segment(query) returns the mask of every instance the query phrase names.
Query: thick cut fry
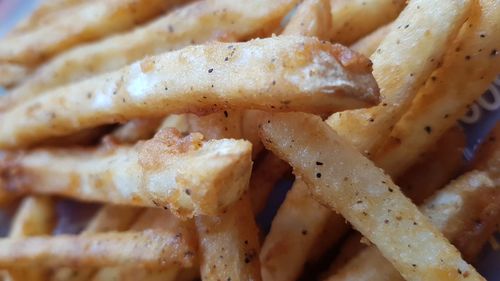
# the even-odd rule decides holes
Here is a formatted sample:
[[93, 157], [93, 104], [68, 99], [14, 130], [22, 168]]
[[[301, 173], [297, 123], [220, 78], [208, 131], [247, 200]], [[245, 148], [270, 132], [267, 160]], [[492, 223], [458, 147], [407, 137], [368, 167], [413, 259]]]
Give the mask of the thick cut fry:
[[113, 33], [128, 29], [139, 23], [147, 21], [171, 7], [186, 1], [182, 0], [111, 0], [107, 1], [97, 1], [85, 2], [68, 9], [63, 15], [59, 14], [56, 20], [40, 26], [28, 32], [7, 37], [0, 41], [0, 62], [15, 63], [30, 66], [35, 66], [55, 55], [83, 42], [87, 42], [101, 38]]
[[[394, 264], [407, 280], [441, 280], [444, 275], [454, 280], [461, 280], [465, 277], [458, 272], [469, 272], [468, 280], [484, 280], [476, 271], [461, 258], [460, 254], [399, 190], [392, 180], [339, 136], [318, 117], [301, 113], [281, 113], [270, 116], [268, 121], [261, 126], [264, 145], [291, 164], [295, 172], [308, 186], [314, 197], [322, 203], [339, 212], [358, 230], [381, 250], [384, 255]], [[410, 244], [411, 250], [407, 249]]]
[[500, 33], [500, 2], [493, 0], [480, 0], [478, 8], [474, 10], [456, 41], [450, 47], [444, 59], [441, 67], [435, 71], [427, 82], [419, 92], [409, 111], [404, 115], [390, 134], [390, 138], [374, 158], [385, 171], [396, 174], [406, 169], [422, 151], [426, 150], [449, 128], [455, 124], [456, 120], [465, 114], [468, 105], [481, 96], [500, 71], [500, 60], [498, 39], [496, 35]]
[[297, 9], [294, 15], [290, 20], [282, 33], [284, 35], [297, 35], [310, 36], [312, 35], [323, 40], [328, 40], [331, 27], [330, 0], [305, 0]]
[[340, 45], [332, 45], [313, 38], [285, 36], [232, 44], [220, 43], [189, 47], [182, 50], [145, 59], [121, 70], [93, 78], [65, 87], [58, 88], [2, 114], [0, 118], [0, 147], [10, 147], [26, 145], [47, 137], [68, 134], [77, 130], [103, 124], [129, 120], [135, 118], [160, 117], [170, 113], [184, 112], [205, 113], [231, 108], [238, 109], [252, 108], [279, 111], [329, 112], [365, 106], [378, 102], [378, 89], [372, 75], [369, 60]]
[[[27, 77], [29, 73], [29, 70], [24, 66], [16, 64], [6, 63], [0, 63], [0, 85], [7, 88], [11, 87], [19, 83]], [[3, 95], [1, 99], [4, 99]]]
[[[491, 179], [483, 172], [472, 171], [466, 174], [450, 184], [426, 202], [421, 208], [424, 215], [428, 216], [433, 224], [448, 238], [452, 240], [461, 235], [470, 223], [475, 221], [478, 214], [481, 214], [488, 204], [483, 204], [489, 199], [491, 195], [495, 195], [498, 200], [499, 191], [499, 186], [495, 187]], [[374, 247], [370, 247], [351, 260], [339, 273], [329, 278], [328, 281], [353, 280], [359, 281], [378, 280], [382, 280], [395, 281], [404, 280], [389, 262], [383, 258], [379, 251]], [[475, 274], [457, 267], [456, 272], [463, 276], [463, 280], [473, 280]], [[449, 275], [443, 275], [441, 280], [458, 280]], [[425, 278], [421, 280], [430, 280]]]
[[357, 41], [351, 46], [351, 50], [352, 49], [368, 57], [370, 57], [376, 50], [385, 37], [388, 35], [393, 25], [392, 24], [388, 24], [379, 28], [370, 34], [364, 37]]
[[[120, 204], [169, 208], [181, 216], [189, 217], [195, 214], [215, 214], [239, 198], [247, 188], [251, 170], [251, 144], [242, 140], [222, 140], [202, 141], [201, 134], [193, 134], [183, 137], [173, 129], [160, 131], [152, 140], [132, 146], [119, 146], [94, 150], [90, 149], [64, 149], [56, 150], [42, 149], [24, 153], [5, 152], [0, 163], [0, 186], [4, 189], [14, 191], [56, 194], [80, 199]], [[224, 183], [231, 183], [231, 188], [225, 188]]]
[[12, 239], [0, 239], [0, 266], [16, 267], [21, 268], [31, 266], [56, 267], [60, 266], [77, 267], [111, 266], [116, 265], [155, 268], [171, 265], [187, 267], [192, 266], [196, 252], [194, 248], [181, 237], [174, 232], [148, 230], [141, 232], [111, 232], [78, 236], [74, 235], [63, 235], [48, 237], [36, 237]]
[[331, 0], [331, 13], [332, 27], [330, 33], [331, 41], [348, 45], [355, 42], [376, 29], [381, 26], [388, 23], [396, 18], [406, 5], [406, 1], [402, 0], [372, 0], [368, 1], [364, 0]]
[[201, 261], [201, 274], [202, 280], [230, 280], [234, 281], [253, 280], [261, 280], [259, 260], [259, 252], [260, 248], [259, 243], [258, 229], [254, 220], [253, 214], [249, 199], [246, 194], [242, 199], [238, 201], [223, 214], [219, 216], [201, 216], [196, 218], [196, 222], [200, 243]]
[[206, 42], [212, 40], [245, 40], [265, 26], [272, 26], [279, 23], [282, 18], [299, 0], [276, 0], [272, 1], [264, 0], [243, 1], [225, 0], [202, 0], [178, 9], [148, 24], [133, 31], [112, 37], [101, 41], [76, 48], [58, 56], [54, 60], [43, 66], [28, 80], [8, 95], [0, 100], [0, 110], [8, 108], [40, 93], [54, 87], [82, 80], [87, 77], [115, 70], [147, 56], [174, 50], [193, 44]]
[[[312, 198], [304, 182], [300, 180], [296, 180], [293, 187], [288, 193], [286, 199], [273, 220], [271, 229], [265, 240], [260, 257], [262, 265], [262, 274], [264, 280], [295, 280], [301, 272], [303, 266], [306, 262], [316, 240], [321, 234], [328, 221], [339, 229], [335, 234], [340, 236], [333, 238], [332, 242], [336, 242], [350, 228], [344, 223], [344, 219], [340, 216], [332, 216], [330, 210], [319, 203]], [[333, 222], [328, 220], [332, 217], [339, 220]], [[298, 207], [307, 203], [307, 209]], [[329, 247], [323, 244], [322, 247]]]
[[[29, 196], [24, 198], [13, 220], [9, 234], [9, 238], [18, 238], [41, 235], [47, 235], [51, 234], [55, 223], [56, 213], [53, 198], [42, 196]], [[23, 280], [38, 281], [36, 280], [43, 281], [47, 279], [48, 272], [35, 266], [27, 270], [18, 270], [14, 269], [8, 271], [8, 280], [19, 281]]]
[[379, 85], [383, 103], [373, 108], [349, 111], [334, 114], [328, 119], [328, 123], [342, 136], [347, 136], [355, 146], [367, 155], [371, 155], [388, 136], [393, 126], [407, 110], [418, 90], [438, 65], [447, 48], [455, 38], [459, 30], [469, 14], [470, 0], [433, 1], [429, 0], [415, 0], [410, 2], [393, 24], [393, 27], [371, 58], [373, 62], [373, 73]]
[[284, 174], [290, 170], [290, 166], [270, 152], [264, 152], [265, 154], [258, 162], [253, 171], [250, 180], [249, 190], [252, 208], [254, 210], [254, 214], [259, 214], [264, 208], [268, 200], [270, 193], [278, 181], [282, 178]]

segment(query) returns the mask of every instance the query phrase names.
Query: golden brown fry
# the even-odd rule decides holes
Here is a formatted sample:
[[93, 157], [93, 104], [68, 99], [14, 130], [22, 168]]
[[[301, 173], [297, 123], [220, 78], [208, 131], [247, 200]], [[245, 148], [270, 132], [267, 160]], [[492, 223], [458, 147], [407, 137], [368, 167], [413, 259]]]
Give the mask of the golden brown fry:
[[188, 267], [193, 265], [196, 250], [181, 237], [174, 232], [150, 230], [139, 232], [113, 232], [76, 236], [78, 235], [62, 235], [49, 237], [11, 238], [0, 239], [0, 266], [6, 266], [20, 268], [31, 266], [56, 267], [61, 266], [76, 267], [111, 266], [115, 265], [154, 268], [173, 265]]
[[306, 0], [300, 4], [282, 33], [284, 35], [295, 35], [310, 36], [312, 35], [322, 40], [328, 40], [331, 28], [330, 0]]
[[[27, 77], [29, 73], [29, 70], [24, 66], [16, 64], [6, 63], [0, 63], [0, 86], [2, 86], [8, 88], [14, 86], [19, 83]], [[1, 98], [4, 99], [4, 97]]]
[[403, 191], [414, 203], [418, 205], [433, 194], [439, 189], [445, 186], [451, 180], [457, 176], [464, 166], [463, 152], [466, 145], [466, 141], [464, 133], [460, 127], [456, 126], [450, 129], [442, 136], [431, 150], [426, 152], [417, 163], [410, 167], [405, 173], [398, 177], [396, 181]]
[[[118, 146], [100, 149], [40, 149], [25, 153], [5, 152], [0, 162], [0, 186], [4, 189], [12, 191], [56, 194], [80, 199], [120, 204], [169, 208], [181, 216], [189, 217], [195, 214], [215, 214], [239, 198], [247, 188], [251, 170], [251, 144], [242, 140], [222, 140], [202, 141], [201, 134], [191, 134], [181, 138], [179, 131], [168, 129], [159, 132], [153, 139], [133, 146]], [[224, 183], [231, 183], [231, 188], [226, 188]]]
[[[426, 202], [421, 208], [422, 213], [427, 216], [436, 227], [451, 241], [455, 238], [460, 236], [470, 223], [474, 222], [479, 214], [486, 210], [488, 204], [484, 204], [492, 195], [496, 195], [498, 200], [498, 192], [499, 188], [494, 186], [492, 181], [486, 173], [474, 171], [463, 175], [459, 178], [451, 183]], [[328, 281], [353, 280], [359, 281], [378, 280], [404, 280], [387, 260], [386, 261], [374, 246], [366, 249], [353, 259], [337, 274], [329, 278]], [[457, 273], [464, 277], [460, 279], [454, 279], [449, 275], [443, 275], [441, 280], [478, 280], [474, 273], [460, 268], [456, 268]], [[424, 272], [420, 280], [430, 280]], [[433, 270], [438, 272], [441, 268], [437, 267]], [[417, 264], [417, 267], [422, 267], [422, 264]]]
[[405, 6], [407, 1], [403, 0], [372, 0], [368, 1], [364, 0], [331, 0], [331, 13], [332, 27], [330, 33], [331, 41], [349, 45], [355, 42], [381, 26], [390, 22], [398, 16]]
[[202, 280], [230, 280], [234, 281], [253, 280], [261, 280], [259, 260], [259, 242], [258, 229], [255, 222], [249, 198], [247, 195], [228, 208], [227, 212], [219, 216], [200, 216], [196, 218], [196, 222], [200, 243], [201, 261], [201, 274]]
[[57, 19], [49, 22], [31, 30], [17, 35], [9, 36], [0, 41], [0, 62], [15, 63], [31, 67], [47, 60], [55, 55], [82, 43], [92, 41], [120, 31], [126, 30], [138, 24], [146, 21], [156, 16], [171, 7], [186, 1], [182, 0], [111, 0], [107, 1], [98, 1], [84, 2], [67, 9], [64, 14], [58, 14]]
[[[443, 275], [460, 280], [465, 277], [457, 271], [469, 273], [468, 280], [484, 280], [472, 267], [462, 260], [460, 254], [399, 190], [389, 177], [333, 131], [319, 117], [302, 113], [279, 113], [271, 115], [268, 121], [261, 126], [264, 145], [291, 164], [295, 172], [308, 186], [314, 197], [319, 201], [342, 214], [350, 223], [381, 250], [405, 277], [408, 280], [440, 280]], [[409, 244], [412, 250], [407, 250]], [[433, 255], [429, 256], [430, 251]]]
[[43, 66], [28, 80], [9, 95], [0, 99], [0, 111], [8, 108], [54, 87], [82, 80], [91, 76], [115, 70], [141, 59], [148, 55], [160, 54], [167, 51], [176, 50], [186, 46], [214, 40], [226, 41], [228, 39], [240, 40], [249, 38], [261, 28], [278, 24], [282, 18], [299, 0], [276, 0], [272, 1], [264, 0], [243, 1], [223, 0], [202, 0], [178, 9], [148, 24], [133, 31], [112, 37], [101, 41], [76, 48], [58, 56], [54, 60]]
[[362, 38], [351, 45], [351, 49], [359, 53], [369, 57], [373, 54], [383, 40], [389, 33], [393, 25], [390, 23], [379, 28], [368, 35]]
[[[55, 223], [56, 215], [54, 201], [52, 198], [44, 196], [29, 196], [24, 198], [20, 205], [12, 223], [9, 235], [10, 238], [18, 238], [41, 235], [47, 235], [51, 234]], [[35, 266], [31, 268], [23, 270], [12, 269], [7, 272], [9, 280], [19, 280], [42, 281], [47, 279], [48, 272]]]
[[409, 111], [402, 118], [390, 134], [390, 138], [374, 157], [375, 161], [385, 170], [392, 174], [398, 174], [409, 167], [415, 160], [421, 152], [426, 150], [467, 111], [467, 106], [483, 94], [500, 70], [500, 56], [498, 52], [498, 41], [495, 35], [500, 33], [500, 6], [496, 0], [481, 0], [478, 7], [474, 9], [467, 23], [457, 39], [450, 47], [444, 59], [440, 68], [435, 71], [419, 92]]
[[48, 92], [0, 115], [0, 147], [23, 146], [48, 137], [68, 134], [80, 129], [137, 118], [158, 117], [177, 112], [207, 113], [227, 109], [244, 109], [251, 108], [278, 111], [330, 112], [369, 105], [378, 102], [378, 89], [372, 75], [369, 60], [342, 46], [323, 43], [314, 38], [286, 36], [249, 41], [245, 43], [214, 43], [207, 45], [188, 47], [184, 49], [145, 59], [115, 72], [106, 74]]
[[270, 152], [266, 151], [264, 156], [259, 160], [253, 171], [250, 179], [249, 192], [252, 207], [254, 214], [258, 214], [263, 210], [272, 190], [278, 181], [282, 178], [284, 174], [290, 170], [290, 166]]
[[[270, 232], [267, 236], [263, 245], [260, 257], [262, 265], [262, 273], [264, 280], [295, 280], [300, 274], [304, 265], [308, 259], [309, 254], [328, 221], [339, 230], [335, 233], [337, 237], [332, 238], [332, 242], [338, 241], [348, 228], [341, 216], [332, 216], [330, 210], [319, 203], [312, 198], [304, 182], [300, 180], [296, 180], [293, 187], [288, 193], [286, 199], [273, 220], [272, 226]], [[329, 221], [330, 217], [338, 220], [334, 222]], [[321, 247], [328, 248], [324, 243]], [[302, 208], [304, 204], [309, 208]]]
[[371, 58], [373, 62], [373, 73], [379, 85], [383, 99], [381, 104], [375, 107], [338, 113], [334, 114], [328, 119], [328, 123], [342, 136], [346, 136], [361, 151], [367, 155], [371, 155], [388, 136], [393, 126], [407, 110], [418, 90], [438, 65], [448, 47], [454, 39], [469, 14], [471, 1], [467, 0], [434, 1], [430, 0], [415, 0], [410, 2], [393, 24], [393, 27]]

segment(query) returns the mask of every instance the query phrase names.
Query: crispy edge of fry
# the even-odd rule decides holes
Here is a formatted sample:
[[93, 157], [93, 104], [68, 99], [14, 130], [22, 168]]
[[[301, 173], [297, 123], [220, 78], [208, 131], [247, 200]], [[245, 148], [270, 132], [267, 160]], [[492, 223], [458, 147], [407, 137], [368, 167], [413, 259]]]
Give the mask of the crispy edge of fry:
[[[426, 276], [426, 280], [441, 280], [444, 275], [459, 281], [465, 277], [457, 272], [469, 272], [468, 280], [484, 280], [476, 271], [461, 258], [459, 253], [412, 203], [401, 192], [391, 179], [338, 135], [317, 116], [300, 113], [277, 113], [271, 115], [266, 123], [261, 126], [262, 139], [266, 147], [291, 164], [297, 176], [306, 182], [314, 197], [331, 208], [340, 212], [351, 224], [380, 249], [384, 256], [388, 257], [393, 265], [409, 280], [421, 280], [419, 276]], [[427, 253], [434, 252], [431, 259]], [[301, 153], [293, 153], [299, 148]], [[317, 165], [318, 161], [324, 165]], [[408, 251], [408, 244], [412, 250]]]
[[348, 45], [352, 44], [361, 38], [367, 35], [379, 27], [395, 19], [405, 7], [407, 1], [401, 0], [391, 1], [393, 0], [374, 0], [370, 1], [356, 0], [330, 0], [332, 25], [330, 32], [330, 41], [337, 42]]
[[418, 90], [438, 65], [448, 47], [452, 43], [469, 14], [470, 7], [472, 1], [464, 0], [442, 1], [438, 2], [426, 0], [415, 0], [410, 2], [393, 24], [394, 26], [371, 57], [373, 64], [373, 73], [379, 85], [383, 99], [381, 104], [371, 108], [335, 113], [326, 121], [342, 136], [347, 136], [358, 149], [367, 155], [372, 155], [385, 140], [390, 133], [392, 128], [410, 106]]
[[328, 39], [332, 21], [330, 11], [330, 0], [306, 0], [301, 3], [288, 23], [282, 33], [284, 35], [293, 35], [314, 36], [322, 40], [326, 40]]
[[[458, 38], [451, 45], [442, 62], [442, 66], [436, 70], [420, 90], [410, 108], [396, 125], [385, 143], [374, 156], [374, 160], [385, 170], [389, 173], [395, 175], [406, 169], [417, 158], [420, 153], [436, 142], [438, 138], [460, 118], [466, 113], [467, 106], [483, 94], [500, 70], [500, 55], [495, 51], [498, 46], [498, 42], [493, 34], [498, 34], [500, 30], [500, 7], [496, 1], [480, 0], [473, 10], [468, 21]], [[485, 35], [484, 39], [481, 35]]]
[[238, 40], [256, 38], [248, 35], [256, 32], [261, 26], [270, 25], [289, 11], [299, 0], [276, 0], [271, 2], [264, 0], [239, 2], [223, 0], [209, 1], [204, 0], [192, 3], [165, 15], [150, 23], [129, 32], [118, 35], [93, 43], [77, 47], [56, 57], [45, 65], [41, 66], [31, 78], [15, 89], [7, 96], [0, 98], [0, 111], [7, 109], [52, 88], [82, 80], [89, 77], [118, 69], [143, 58], [148, 55], [153, 55], [174, 50], [190, 45], [202, 43], [213, 40], [226, 41], [230, 39]]
[[380, 27], [371, 33], [364, 37], [360, 39], [350, 46], [350, 48], [359, 53], [369, 57], [373, 54], [383, 40], [389, 33], [393, 25], [390, 23]]
[[47, 237], [33, 237], [13, 239], [0, 239], [0, 265], [21, 268], [27, 266], [40, 266], [49, 267], [66, 266], [73, 267], [127, 265], [149, 268], [156, 268], [169, 265], [187, 266], [188, 267], [193, 265], [196, 249], [175, 233], [164, 231], [147, 230], [140, 232], [113, 232], [84, 235], [63, 235]]
[[[294, 36], [281, 36], [240, 43], [215, 43], [189, 47], [142, 60], [115, 72], [105, 74], [47, 92], [0, 115], [0, 147], [17, 147], [29, 144], [48, 137], [68, 134], [84, 128], [138, 118], [158, 117], [177, 112], [207, 113], [230, 109], [259, 109], [275, 111], [284, 111], [329, 112], [365, 106], [378, 102], [378, 88], [371, 72], [371, 64], [369, 60], [340, 45], [332, 45], [313, 38]], [[311, 75], [303, 73], [316, 73]]]
[[251, 175], [249, 187], [249, 194], [253, 211], [257, 215], [263, 210], [268, 200], [270, 193], [278, 181], [282, 178], [284, 174], [291, 170], [290, 166], [270, 152], [266, 151], [260, 160], [259, 159]]
[[[201, 134], [192, 134], [184, 136], [174, 129], [167, 129], [160, 132], [151, 140], [132, 146], [117, 146], [100, 149], [41, 149], [25, 153], [5, 152], [0, 163], [2, 189], [15, 192], [28, 192], [57, 194], [85, 200], [101, 201], [113, 203], [155, 207], [166, 207], [182, 217], [189, 217], [195, 214], [216, 214], [241, 196], [247, 188], [251, 170], [251, 145], [248, 141], [227, 139], [203, 141]], [[231, 182], [231, 189], [223, 187], [226, 182]]]
[[228, 208], [227, 212], [219, 216], [199, 216], [195, 219], [198, 231], [201, 256], [200, 264], [201, 268], [201, 278], [204, 280], [261, 280], [259, 256], [260, 247], [259, 242], [258, 228], [255, 222], [248, 195], [245, 195], [238, 201]]
[[[438, 192], [431, 198], [427, 200], [421, 208], [422, 212], [451, 240], [460, 235], [466, 230], [469, 222], [473, 222], [482, 211], [488, 208], [484, 203], [484, 199], [493, 193], [498, 196], [498, 191], [499, 187], [495, 187], [491, 179], [483, 172], [473, 171], [463, 175], [456, 180], [451, 182], [442, 190]], [[385, 280], [404, 280], [389, 262], [383, 258], [379, 251], [375, 247], [371, 247], [364, 250], [354, 258], [335, 275], [331, 276], [327, 281], [354, 280], [362, 281], [365, 280], [378, 280], [382, 278]], [[458, 269], [467, 280], [470, 272]], [[427, 280], [428, 276], [424, 273], [421, 280]], [[443, 276], [444, 280], [453, 280]]]
[[59, 14], [56, 19], [27, 32], [16, 35], [9, 36], [1, 40], [0, 49], [0, 61], [21, 64], [27, 66], [35, 66], [64, 51], [79, 44], [92, 41], [120, 31], [129, 29], [156, 16], [176, 4], [184, 2], [184, 0], [173, 0], [169, 1], [159, 0], [113, 0], [104, 2], [100, 1], [84, 2], [69, 8], [64, 14]]

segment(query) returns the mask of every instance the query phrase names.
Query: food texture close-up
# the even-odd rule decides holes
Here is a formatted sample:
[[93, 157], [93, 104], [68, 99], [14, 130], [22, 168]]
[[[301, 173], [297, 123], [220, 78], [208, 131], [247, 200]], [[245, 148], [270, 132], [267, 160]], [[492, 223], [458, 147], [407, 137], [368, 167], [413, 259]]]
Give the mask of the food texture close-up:
[[0, 0], [0, 281], [405, 281], [500, 281], [500, 0]]

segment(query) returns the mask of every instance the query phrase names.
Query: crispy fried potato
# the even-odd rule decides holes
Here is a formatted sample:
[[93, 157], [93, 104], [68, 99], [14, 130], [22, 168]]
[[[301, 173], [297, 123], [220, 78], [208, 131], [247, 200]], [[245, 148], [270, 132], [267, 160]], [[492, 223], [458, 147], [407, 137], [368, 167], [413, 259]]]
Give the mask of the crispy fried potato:
[[[11, 191], [57, 194], [79, 199], [121, 204], [169, 208], [180, 216], [189, 217], [195, 214], [215, 214], [239, 198], [247, 188], [251, 170], [251, 144], [242, 140], [224, 140], [202, 141], [201, 134], [193, 134], [183, 137], [173, 129], [158, 132], [154, 139], [132, 146], [118, 146], [100, 150], [86, 149], [42, 149], [24, 153], [6, 152], [0, 162], [1, 187]], [[231, 189], [225, 188], [225, 183], [231, 183]]]
[[[269, 117], [268, 121], [262, 125], [262, 139], [266, 147], [291, 164], [295, 172], [308, 186], [314, 197], [322, 203], [339, 212], [358, 230], [381, 250], [399, 270], [407, 280], [441, 280], [444, 275], [459, 281], [465, 277], [457, 271], [468, 272], [468, 280], [483, 280], [473, 267], [462, 260], [460, 254], [399, 190], [389, 177], [333, 131], [319, 117], [302, 113], [276, 113]], [[412, 250], [407, 250], [409, 244]], [[429, 252], [434, 253], [430, 258]]]
[[353, 50], [368, 57], [372, 55], [386, 36], [388, 35], [392, 27], [391, 23], [383, 26], [374, 31], [368, 35], [360, 39], [350, 46]]
[[139, 23], [144, 22], [156, 16], [174, 5], [185, 2], [185, 0], [111, 0], [107, 1], [98, 1], [84, 2], [69, 9], [63, 14], [58, 14], [57, 19], [42, 25], [28, 32], [6, 37], [0, 41], [0, 62], [15, 63], [32, 67], [76, 45], [98, 39], [117, 32], [129, 29]]
[[[325, 225], [329, 222], [337, 228], [336, 237], [331, 237], [331, 243], [338, 241], [341, 237], [349, 228], [342, 217], [337, 215], [333, 217], [331, 210], [323, 206], [312, 198], [304, 182], [300, 180], [296, 180], [292, 188], [288, 193], [284, 202], [281, 206], [273, 220], [270, 232], [266, 237], [262, 249], [260, 257], [262, 265], [262, 273], [264, 280], [295, 280], [300, 274], [318, 237], [320, 237]], [[322, 244], [323, 249], [328, 248], [328, 245]], [[336, 219], [336, 221], [329, 221], [330, 218]]]
[[[55, 223], [56, 213], [53, 199], [45, 196], [28, 196], [23, 199], [19, 207], [12, 223], [9, 235], [10, 238], [18, 238], [41, 235], [46, 235], [51, 234]], [[8, 270], [7, 274], [8, 274], [7, 280], [17, 280], [44, 281], [48, 276], [48, 272], [35, 266], [34, 266], [28, 270]]]
[[330, 31], [331, 41], [349, 45], [355, 42], [381, 26], [388, 23], [397, 17], [406, 4], [405, 0], [372, 0], [368, 1], [364, 0], [330, 0], [332, 27]]
[[276, 184], [283, 176], [286, 173], [290, 170], [290, 166], [270, 152], [266, 152], [258, 161], [251, 175], [249, 187], [249, 192], [252, 208], [254, 210], [254, 214], [259, 214], [264, 208], [268, 200], [270, 193]]
[[196, 222], [200, 243], [201, 261], [201, 276], [202, 280], [230, 280], [234, 281], [253, 280], [261, 280], [259, 260], [259, 252], [260, 248], [259, 243], [258, 229], [254, 219], [249, 197], [246, 195], [233, 205], [223, 214], [219, 216], [200, 216], [196, 218]]
[[285, 28], [282, 33], [284, 35], [291, 35], [314, 36], [322, 40], [328, 40], [331, 27], [330, 0], [306, 0], [300, 4]]
[[470, 1], [466, 0], [437, 1], [427, 0], [416, 0], [410, 2], [393, 24], [393, 27], [371, 58], [373, 62], [373, 73], [379, 85], [383, 103], [373, 108], [349, 111], [334, 114], [328, 119], [328, 123], [342, 136], [347, 136], [356, 147], [367, 155], [371, 155], [388, 136], [393, 126], [407, 110], [418, 90], [438, 65], [448, 47], [454, 39], [469, 14]]
[[10, 238], [0, 239], [0, 266], [6, 266], [20, 268], [31, 266], [55, 267], [62, 266], [76, 267], [111, 266], [116, 265], [155, 268], [171, 265], [175, 265], [188, 267], [193, 265], [196, 249], [174, 232], [150, 230], [139, 232], [113, 232], [83, 235], [63, 235], [48, 237]]
[[[0, 85], [7, 88], [11, 87], [19, 83], [26, 78], [29, 74], [29, 69], [24, 66], [16, 64], [8, 63], [0, 63]], [[1, 99], [4, 99], [3, 95]]]
[[287, 36], [256, 40], [245, 43], [215, 43], [203, 46], [195, 46], [145, 59], [121, 70], [93, 78], [65, 87], [58, 88], [2, 114], [0, 118], [0, 147], [12, 147], [26, 145], [47, 137], [68, 134], [84, 128], [136, 118], [158, 117], [177, 112], [207, 113], [231, 108], [238, 109], [252, 108], [279, 111], [329, 112], [370, 105], [378, 102], [378, 89], [372, 75], [369, 60], [352, 52], [343, 46], [323, 43], [313, 38]]
[[52, 88], [62, 85], [82, 80], [91, 76], [115, 70], [147, 56], [174, 50], [190, 45], [202, 43], [212, 40], [218, 40], [227, 41], [227, 39], [238, 40], [249, 38], [263, 27], [278, 24], [282, 18], [299, 0], [275, 0], [271, 2], [264, 0], [243, 1], [223, 0], [202, 0], [178, 9], [144, 26], [130, 32], [108, 38], [99, 42], [78, 47], [58, 56], [54, 60], [43, 66], [28, 80], [19, 87], [15, 89], [7, 96], [0, 99], [0, 111], [8, 108]]
[[493, 0], [481, 0], [478, 7], [474, 10], [456, 41], [451, 45], [444, 59], [440, 68], [435, 71], [427, 82], [419, 92], [411, 107], [397, 124], [390, 134], [390, 138], [375, 156], [375, 161], [385, 170], [392, 174], [397, 174], [408, 168], [418, 155], [429, 148], [446, 130], [455, 124], [456, 120], [465, 114], [468, 105], [483, 94], [500, 70], [500, 55], [498, 55], [498, 42], [496, 34], [500, 33], [500, 4]]
[[242, 138], [247, 140], [252, 143], [252, 149], [253, 159], [257, 158], [259, 154], [264, 148], [261, 141], [260, 142], [260, 137], [258, 131], [258, 125], [262, 123], [263, 118], [265, 118], [266, 114], [259, 110], [244, 110], [242, 118]]
[[[481, 214], [488, 204], [483, 204], [495, 193], [497, 197], [499, 187], [495, 187], [492, 181], [486, 173], [474, 171], [463, 175], [458, 179], [450, 183], [447, 187], [440, 191], [423, 205], [421, 209], [424, 215], [428, 216], [432, 223], [448, 238], [452, 240], [461, 235], [468, 225], [476, 219], [478, 214]], [[384, 259], [374, 246], [366, 249], [353, 259], [335, 275], [329, 278], [328, 281], [352, 280], [360, 281], [367, 280], [404, 280], [388, 261]], [[476, 274], [458, 267], [456, 271], [462, 276], [461, 279], [454, 279], [449, 275], [443, 275], [441, 280], [485, 280], [474, 276]], [[427, 266], [425, 260], [421, 260], [425, 264], [417, 264], [417, 267]], [[422, 275], [421, 280], [429, 280], [426, 275]], [[440, 269], [436, 267], [435, 271]]]

